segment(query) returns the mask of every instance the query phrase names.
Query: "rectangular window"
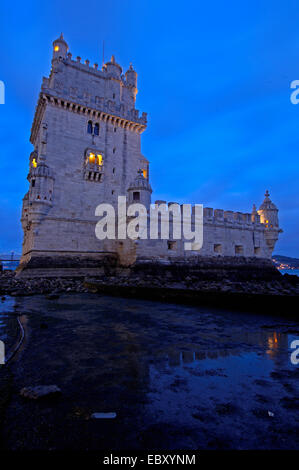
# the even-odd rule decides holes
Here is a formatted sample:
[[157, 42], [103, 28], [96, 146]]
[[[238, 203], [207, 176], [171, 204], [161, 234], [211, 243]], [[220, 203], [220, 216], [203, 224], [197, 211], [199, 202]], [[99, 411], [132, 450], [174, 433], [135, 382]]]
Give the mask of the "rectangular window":
[[220, 244], [214, 244], [214, 252], [219, 254], [222, 253], [222, 245]]
[[133, 193], [133, 200], [136, 201], [140, 201], [140, 192], [136, 191], [134, 192]]
[[173, 250], [173, 251], [177, 249], [177, 242], [175, 241], [169, 241], [167, 242], [168, 248], [168, 250]]
[[35, 187], [35, 180], [33, 178], [32, 183], [32, 187]]
[[241, 255], [245, 253], [244, 252], [243, 245], [235, 245], [235, 254]]
[[254, 247], [254, 254], [256, 255], [260, 255], [261, 251], [261, 248], [259, 247]]

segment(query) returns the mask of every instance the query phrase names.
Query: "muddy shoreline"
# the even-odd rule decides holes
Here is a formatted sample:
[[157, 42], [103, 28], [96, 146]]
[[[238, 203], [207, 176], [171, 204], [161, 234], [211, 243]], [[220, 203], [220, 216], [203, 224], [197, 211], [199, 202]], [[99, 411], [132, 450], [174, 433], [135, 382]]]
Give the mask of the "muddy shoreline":
[[298, 315], [299, 295], [283, 294], [265, 294], [241, 292], [221, 292], [221, 290], [209, 291], [199, 291], [187, 289], [123, 286], [107, 284], [100, 281], [84, 281], [90, 292], [96, 292], [101, 294], [119, 297], [152, 300], [177, 304], [198, 306], [202, 305], [230, 309], [238, 311], [262, 313], [281, 317], [299, 319]]
[[[130, 299], [86, 293], [82, 294], [69, 292], [52, 299], [42, 295], [16, 297], [12, 314], [25, 315], [27, 320], [26, 342], [15, 358], [0, 371], [4, 384], [1, 423], [1, 450], [45, 450], [158, 449], [161, 445], [166, 449], [296, 448], [298, 444], [298, 408], [296, 402], [298, 371], [289, 361], [288, 338], [298, 335], [298, 323], [290, 319], [276, 319], [270, 316], [240, 313], [209, 307], [184, 306], [138, 299]], [[41, 385], [57, 385], [63, 393], [55, 399], [27, 400], [20, 395], [21, 388]], [[92, 420], [93, 412], [116, 412], [116, 420]]]
[[138, 267], [133, 271], [123, 270], [117, 275], [109, 274], [95, 277], [37, 278], [17, 278], [14, 271], [5, 271], [0, 274], [0, 296], [4, 297], [8, 295], [13, 297], [28, 296], [43, 294], [52, 300], [64, 293], [81, 293], [96, 292], [100, 294], [131, 298], [152, 300], [189, 305], [206, 305], [242, 311], [268, 313], [293, 318], [298, 318], [297, 307], [299, 300], [299, 277], [292, 275], [282, 275], [274, 270], [246, 275], [246, 273], [239, 272], [237, 276], [228, 277], [219, 273], [205, 273], [204, 277], [197, 272], [192, 273], [192, 269], [186, 272], [177, 269], [174, 271], [162, 266], [158, 270], [156, 266], [145, 269]]

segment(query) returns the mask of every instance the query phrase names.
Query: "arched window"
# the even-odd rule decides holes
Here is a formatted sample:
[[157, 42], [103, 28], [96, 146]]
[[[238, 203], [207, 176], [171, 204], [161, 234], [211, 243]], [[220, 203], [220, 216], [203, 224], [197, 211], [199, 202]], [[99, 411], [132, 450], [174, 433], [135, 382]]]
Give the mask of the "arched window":
[[87, 130], [88, 133], [91, 134], [92, 134], [93, 127], [92, 125], [92, 121], [88, 121]]
[[99, 125], [97, 122], [94, 127], [94, 133], [95, 135], [99, 135]]
[[88, 150], [86, 154], [86, 157], [85, 164], [96, 165], [99, 167], [102, 167], [104, 162], [103, 155], [104, 154], [96, 152], [93, 150]]

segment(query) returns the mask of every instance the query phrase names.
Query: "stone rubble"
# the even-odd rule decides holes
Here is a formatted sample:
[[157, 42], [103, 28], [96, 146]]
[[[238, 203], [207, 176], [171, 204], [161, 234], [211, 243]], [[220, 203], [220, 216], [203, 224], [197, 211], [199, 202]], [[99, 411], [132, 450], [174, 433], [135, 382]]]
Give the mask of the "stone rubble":
[[63, 293], [76, 293], [95, 292], [98, 290], [91, 286], [94, 281], [98, 285], [103, 285], [140, 288], [145, 287], [168, 288], [209, 292], [242, 293], [284, 295], [299, 295], [299, 277], [292, 275], [285, 275], [278, 279], [270, 281], [253, 280], [247, 281], [242, 281], [230, 280], [225, 278], [221, 280], [200, 280], [195, 276], [189, 276], [184, 279], [176, 280], [161, 276], [135, 274], [128, 276], [104, 276], [93, 278], [31, 278], [33, 279], [16, 278], [14, 272], [10, 271], [0, 272], [0, 296], [8, 295], [17, 296], [43, 294], [50, 300], [55, 300]]

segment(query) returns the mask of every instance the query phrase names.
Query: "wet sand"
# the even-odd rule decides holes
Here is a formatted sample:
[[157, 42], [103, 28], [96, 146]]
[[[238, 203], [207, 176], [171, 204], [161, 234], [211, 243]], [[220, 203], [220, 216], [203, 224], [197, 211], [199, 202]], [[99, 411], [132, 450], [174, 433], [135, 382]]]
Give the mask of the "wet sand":
[[[15, 321], [15, 314], [26, 315], [27, 335], [25, 345], [11, 363], [0, 368], [0, 383], [8, 380], [2, 376], [9, 371], [12, 378], [10, 399], [6, 402], [1, 425], [1, 448], [12, 450], [63, 450], [184, 449], [295, 449], [299, 447], [299, 422], [298, 387], [299, 367], [290, 363], [290, 342], [299, 337], [299, 326], [294, 320], [275, 317], [226, 311], [210, 307], [197, 307], [87, 294], [64, 294], [56, 300], [48, 300], [43, 296], [17, 297], [12, 305], [2, 306], [8, 318]], [[55, 384], [63, 390], [60, 397], [38, 401], [29, 401], [19, 396], [20, 388], [40, 384], [46, 385]], [[118, 416], [111, 420], [92, 419], [91, 415], [96, 412], [115, 412]]]

